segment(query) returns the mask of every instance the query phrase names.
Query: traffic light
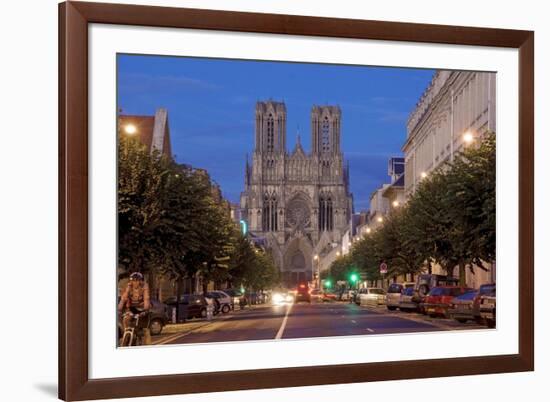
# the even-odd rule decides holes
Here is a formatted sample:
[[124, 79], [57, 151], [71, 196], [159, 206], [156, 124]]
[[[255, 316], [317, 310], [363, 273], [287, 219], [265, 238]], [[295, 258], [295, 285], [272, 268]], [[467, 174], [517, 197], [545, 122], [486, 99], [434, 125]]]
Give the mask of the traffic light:
[[331, 288], [332, 284], [330, 279], [326, 279], [324, 282], [325, 288]]
[[241, 230], [243, 235], [246, 236], [248, 231], [248, 229], [247, 222], [244, 220], [240, 220]]
[[357, 274], [356, 273], [352, 273], [350, 276], [350, 279], [351, 283], [355, 284], [359, 278]]

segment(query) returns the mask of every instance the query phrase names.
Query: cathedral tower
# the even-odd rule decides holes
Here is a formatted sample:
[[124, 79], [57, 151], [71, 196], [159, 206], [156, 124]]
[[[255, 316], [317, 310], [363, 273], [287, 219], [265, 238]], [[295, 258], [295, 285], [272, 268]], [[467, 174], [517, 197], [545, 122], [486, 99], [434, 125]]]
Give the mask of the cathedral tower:
[[313, 155], [325, 155], [323, 156], [335, 155], [340, 152], [340, 133], [341, 111], [338, 106], [313, 106], [311, 113], [311, 127], [312, 133], [311, 137], [312, 151]]
[[257, 102], [256, 107], [256, 122], [255, 127], [256, 139], [255, 146], [256, 152], [269, 153], [276, 153], [280, 154], [286, 152], [286, 107], [284, 103], [272, 101], [264, 102]]

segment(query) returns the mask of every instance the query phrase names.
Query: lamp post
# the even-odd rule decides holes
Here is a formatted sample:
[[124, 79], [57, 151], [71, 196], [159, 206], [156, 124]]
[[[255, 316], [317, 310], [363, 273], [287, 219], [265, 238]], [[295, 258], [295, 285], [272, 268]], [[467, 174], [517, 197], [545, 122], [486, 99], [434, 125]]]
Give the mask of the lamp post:
[[315, 288], [318, 289], [320, 288], [320, 281], [319, 262], [319, 257], [316, 253], [316, 255], [314, 255], [315, 267], [316, 274], [315, 283]]

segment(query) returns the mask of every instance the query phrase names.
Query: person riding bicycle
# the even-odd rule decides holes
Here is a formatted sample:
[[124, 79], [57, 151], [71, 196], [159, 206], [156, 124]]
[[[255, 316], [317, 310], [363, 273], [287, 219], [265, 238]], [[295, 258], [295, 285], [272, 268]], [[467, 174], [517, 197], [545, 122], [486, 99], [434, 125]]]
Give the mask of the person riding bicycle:
[[[144, 276], [139, 272], [133, 272], [130, 276], [128, 285], [121, 297], [118, 307], [118, 311], [122, 314], [123, 310], [131, 312], [133, 314], [141, 314], [139, 322], [139, 327], [143, 329], [144, 337], [143, 343], [146, 345], [151, 345], [151, 336], [149, 328], [149, 311], [151, 306], [149, 289], [148, 284], [144, 282]], [[123, 316], [123, 326], [124, 330], [128, 327], [132, 320], [132, 316], [127, 314]]]

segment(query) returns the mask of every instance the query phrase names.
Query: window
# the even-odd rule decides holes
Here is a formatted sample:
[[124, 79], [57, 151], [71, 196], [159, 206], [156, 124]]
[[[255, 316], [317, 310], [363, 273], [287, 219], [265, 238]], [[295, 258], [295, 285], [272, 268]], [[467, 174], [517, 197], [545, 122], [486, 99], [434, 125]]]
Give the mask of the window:
[[278, 213], [277, 208], [278, 204], [277, 199], [275, 193], [270, 195], [266, 193], [264, 196], [263, 205], [262, 221], [262, 225], [263, 231], [269, 232], [270, 231], [278, 231]]
[[329, 152], [330, 150], [330, 127], [329, 122], [327, 117], [325, 117], [322, 124], [321, 133], [321, 146], [322, 152]]
[[270, 114], [267, 121], [267, 151], [269, 152], [273, 152], [274, 148], [274, 121], [273, 116], [274, 115]]
[[333, 206], [331, 196], [326, 194], [321, 194], [319, 201], [319, 231], [329, 231], [333, 230]]

